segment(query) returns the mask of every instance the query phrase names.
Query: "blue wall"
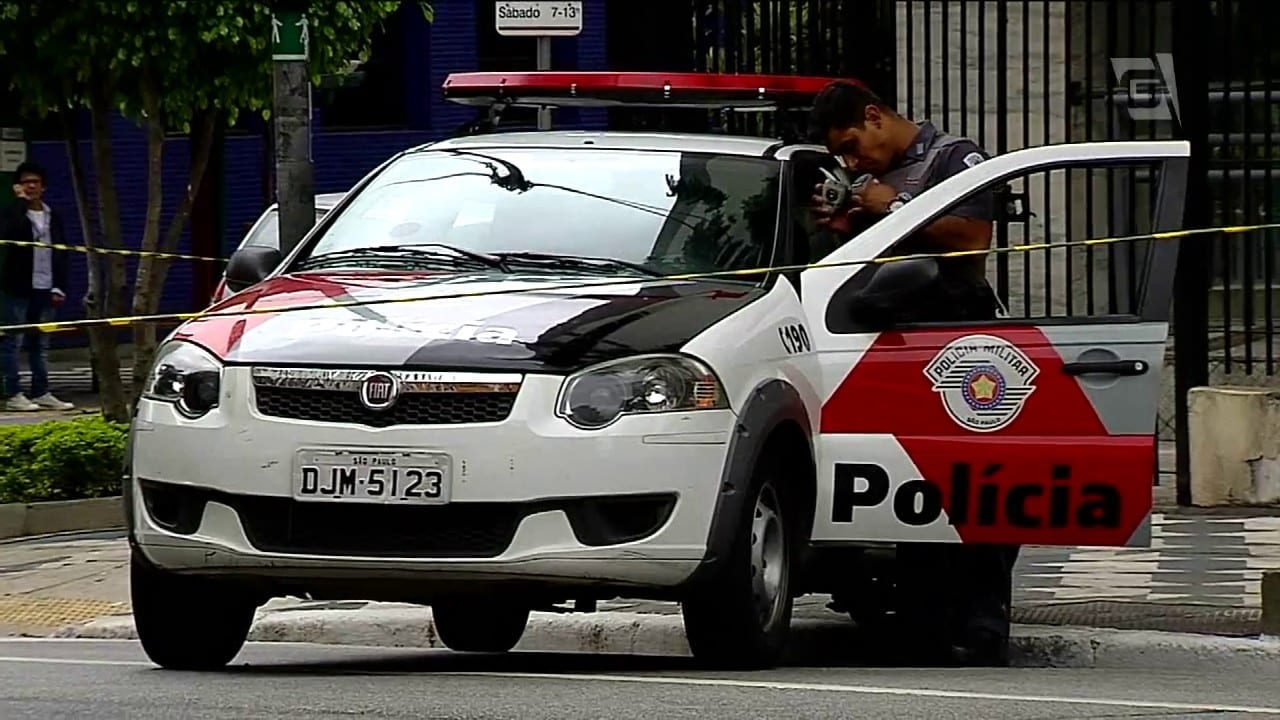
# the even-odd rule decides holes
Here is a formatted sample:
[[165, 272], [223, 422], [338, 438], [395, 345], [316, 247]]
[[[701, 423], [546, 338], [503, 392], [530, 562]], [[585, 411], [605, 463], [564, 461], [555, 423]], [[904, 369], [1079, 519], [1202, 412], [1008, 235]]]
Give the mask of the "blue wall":
[[[445, 101], [439, 91], [447, 74], [475, 69], [478, 32], [494, 30], [478, 29], [474, 0], [435, 0], [435, 23], [427, 24], [416, 11], [403, 13], [394, 31], [402, 33], [408, 50], [404, 74], [409, 123], [402, 129], [367, 131], [327, 130], [318, 110], [314, 118], [313, 152], [316, 193], [345, 191], [389, 156], [405, 148], [447, 137], [460, 125], [474, 118], [475, 110]], [[263, 212], [262, 138], [256, 135], [230, 135], [224, 144], [224, 256], [239, 242], [240, 228]], [[113, 123], [114, 172], [126, 248], [139, 247], [146, 207], [146, 142], [141, 129], [119, 117]], [[553, 62], [557, 69], [606, 70], [605, 0], [584, 0], [584, 31], [579, 37], [553, 39]], [[71, 184], [69, 163], [63, 142], [33, 142], [31, 158], [45, 166], [49, 175], [48, 202], [63, 213], [70, 241], [80, 244], [81, 231]], [[165, 144], [163, 171], [165, 193], [162, 228], [166, 226], [184, 190], [189, 169], [189, 145], [187, 139], [174, 137]], [[171, 266], [161, 301], [161, 312], [184, 312], [192, 309], [192, 262], [178, 261]], [[74, 252], [71, 266], [72, 286], [67, 289], [70, 301], [59, 319], [84, 317], [80, 304], [85, 288], [85, 255]], [[597, 129], [605, 127], [605, 112], [593, 111], [557, 111], [556, 126]], [[81, 162], [92, 194], [94, 182], [90, 143], [86, 138], [80, 144]], [[64, 333], [53, 336], [56, 345], [83, 345], [87, 341], [81, 333]], [[189, 233], [185, 229], [177, 252], [191, 253]], [[133, 279], [135, 262], [128, 262], [130, 283]]]

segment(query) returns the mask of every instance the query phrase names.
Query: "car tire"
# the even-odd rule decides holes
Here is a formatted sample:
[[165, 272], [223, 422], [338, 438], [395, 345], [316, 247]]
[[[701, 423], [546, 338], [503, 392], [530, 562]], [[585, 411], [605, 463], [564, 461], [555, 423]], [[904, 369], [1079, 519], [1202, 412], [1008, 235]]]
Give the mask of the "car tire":
[[776, 471], [768, 465], [761, 465], [756, 471], [747, 500], [742, 507], [731, 552], [720, 567], [696, 587], [681, 603], [686, 636], [695, 659], [701, 663], [727, 669], [759, 669], [777, 665], [789, 636], [793, 604], [792, 584], [799, 544], [796, 534], [799, 509], [792, 506]]
[[165, 571], [153, 565], [134, 548], [131, 560], [130, 584], [132, 611], [138, 637], [144, 651], [153, 662], [165, 669], [191, 671], [208, 671], [223, 668], [235, 658], [246, 642], [258, 603], [248, 594], [218, 581], [199, 577], [189, 577]]
[[510, 651], [520, 640], [524, 633], [530, 614], [529, 608], [479, 601], [475, 602], [452, 602], [433, 605], [432, 612], [436, 632], [442, 643], [452, 650], [460, 652], [503, 653]]

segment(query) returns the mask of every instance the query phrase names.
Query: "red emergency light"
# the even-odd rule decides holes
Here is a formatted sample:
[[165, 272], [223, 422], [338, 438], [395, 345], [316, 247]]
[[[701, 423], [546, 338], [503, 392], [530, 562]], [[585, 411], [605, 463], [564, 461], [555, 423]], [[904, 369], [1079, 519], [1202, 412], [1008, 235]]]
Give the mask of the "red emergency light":
[[[450, 101], [473, 106], [586, 107], [663, 107], [753, 111], [775, 109], [803, 109], [809, 107], [819, 91], [837, 78], [787, 75], [698, 73], [534, 71], [530, 72], [474, 72], [449, 74], [443, 85], [444, 96]], [[853, 83], [863, 86], [862, 82], [850, 79]]]

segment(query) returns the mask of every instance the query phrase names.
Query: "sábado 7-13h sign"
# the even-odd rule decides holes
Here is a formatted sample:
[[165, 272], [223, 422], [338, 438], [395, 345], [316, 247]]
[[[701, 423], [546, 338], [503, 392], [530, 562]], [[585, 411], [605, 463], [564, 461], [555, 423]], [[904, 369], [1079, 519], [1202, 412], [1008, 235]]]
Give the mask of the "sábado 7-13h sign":
[[547, 0], [538, 1], [497, 1], [495, 16], [497, 33], [506, 36], [575, 36], [581, 32], [583, 24], [583, 10], [581, 1]]

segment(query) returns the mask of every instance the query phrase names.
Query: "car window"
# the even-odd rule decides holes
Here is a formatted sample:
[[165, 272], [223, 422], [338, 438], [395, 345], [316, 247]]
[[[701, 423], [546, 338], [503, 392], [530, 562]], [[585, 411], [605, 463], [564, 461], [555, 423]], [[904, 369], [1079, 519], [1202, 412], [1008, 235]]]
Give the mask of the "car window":
[[[672, 151], [627, 151], [588, 149], [487, 148], [468, 152], [429, 151], [407, 155], [392, 164], [359, 193], [307, 251], [308, 256], [372, 246], [441, 243], [481, 252], [529, 252], [595, 256], [642, 264], [664, 273], [702, 272], [760, 267], [771, 261], [777, 217], [779, 162], [760, 158]], [[513, 165], [530, 185], [522, 188], [504, 180], [510, 177], [506, 164]]]
[[[267, 247], [278, 248], [279, 240], [278, 211], [273, 207], [265, 213], [261, 221], [257, 223], [242, 242], [242, 247]], [[316, 208], [316, 222], [318, 223], [329, 210]]]

